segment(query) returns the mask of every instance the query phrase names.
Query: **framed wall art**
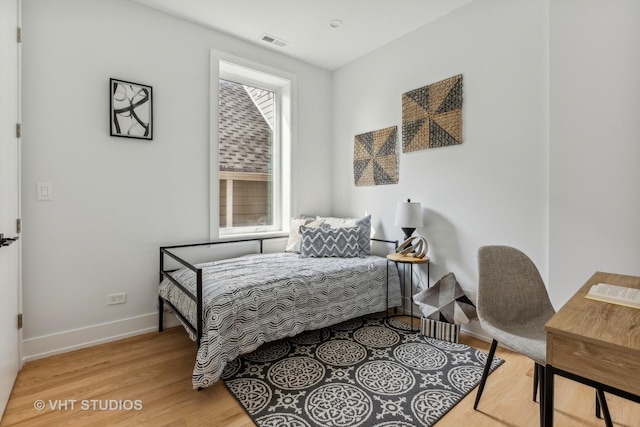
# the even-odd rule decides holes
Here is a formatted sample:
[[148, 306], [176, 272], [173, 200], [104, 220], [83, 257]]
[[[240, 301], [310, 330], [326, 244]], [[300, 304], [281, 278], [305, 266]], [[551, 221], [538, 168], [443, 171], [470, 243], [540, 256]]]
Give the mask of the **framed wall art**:
[[152, 87], [146, 85], [110, 78], [110, 135], [113, 136], [152, 140], [153, 138], [153, 128]]

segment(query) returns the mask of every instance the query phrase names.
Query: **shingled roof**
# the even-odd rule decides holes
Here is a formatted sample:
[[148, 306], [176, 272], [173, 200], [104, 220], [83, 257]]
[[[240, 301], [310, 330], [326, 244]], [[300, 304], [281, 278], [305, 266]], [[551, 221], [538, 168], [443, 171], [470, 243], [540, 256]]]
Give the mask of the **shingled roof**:
[[220, 79], [219, 84], [220, 110], [219, 123], [219, 157], [220, 171], [271, 174], [271, 129], [243, 85]]

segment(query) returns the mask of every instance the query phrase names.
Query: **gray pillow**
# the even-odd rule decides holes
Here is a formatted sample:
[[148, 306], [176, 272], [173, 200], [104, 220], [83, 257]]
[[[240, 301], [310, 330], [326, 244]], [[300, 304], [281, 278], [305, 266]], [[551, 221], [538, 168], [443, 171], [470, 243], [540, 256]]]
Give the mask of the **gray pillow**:
[[365, 257], [371, 255], [370, 246], [370, 240], [372, 235], [371, 224], [371, 215], [367, 215], [361, 218], [322, 217], [318, 216], [317, 219], [323, 220], [323, 226], [329, 226], [333, 228], [358, 227], [359, 231], [358, 241], [359, 249], [359, 257]]
[[371, 215], [367, 215], [356, 222], [359, 231], [358, 238], [359, 252], [359, 256], [365, 257], [370, 255], [371, 223]]
[[317, 228], [300, 226], [301, 242], [300, 252], [303, 257], [357, 257], [361, 254], [358, 242], [359, 232], [359, 227], [327, 228]]

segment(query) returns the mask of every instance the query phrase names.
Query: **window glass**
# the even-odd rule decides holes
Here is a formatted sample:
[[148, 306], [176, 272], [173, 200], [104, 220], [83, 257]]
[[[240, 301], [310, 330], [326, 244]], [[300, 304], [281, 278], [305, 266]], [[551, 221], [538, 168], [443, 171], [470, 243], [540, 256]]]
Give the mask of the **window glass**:
[[224, 79], [219, 79], [219, 148], [220, 196], [220, 228], [267, 226], [274, 226], [274, 164], [275, 92], [267, 89], [252, 86]]

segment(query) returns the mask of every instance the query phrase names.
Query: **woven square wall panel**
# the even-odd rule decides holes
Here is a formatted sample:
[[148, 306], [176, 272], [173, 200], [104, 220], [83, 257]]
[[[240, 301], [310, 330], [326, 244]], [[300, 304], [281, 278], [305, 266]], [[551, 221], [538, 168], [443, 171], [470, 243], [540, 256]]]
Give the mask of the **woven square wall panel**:
[[354, 174], [354, 181], [356, 186], [367, 186], [389, 184], [396, 184], [398, 181], [398, 158], [396, 153], [397, 139], [397, 126], [393, 126], [384, 129], [356, 135], [354, 141], [354, 158], [353, 162]]
[[460, 144], [462, 143], [462, 74], [402, 94], [402, 142], [403, 152], [408, 152]]

